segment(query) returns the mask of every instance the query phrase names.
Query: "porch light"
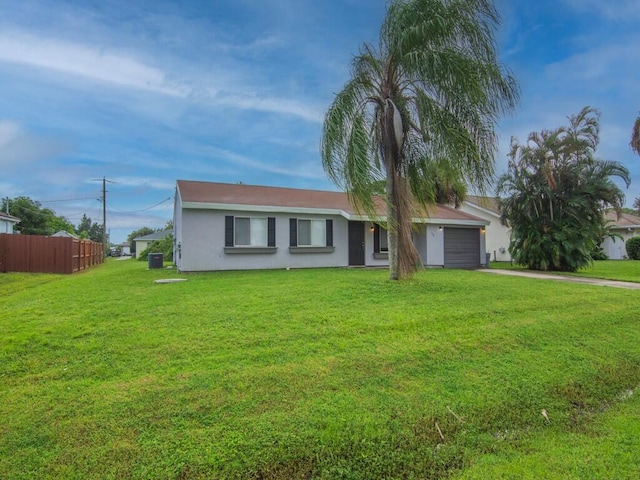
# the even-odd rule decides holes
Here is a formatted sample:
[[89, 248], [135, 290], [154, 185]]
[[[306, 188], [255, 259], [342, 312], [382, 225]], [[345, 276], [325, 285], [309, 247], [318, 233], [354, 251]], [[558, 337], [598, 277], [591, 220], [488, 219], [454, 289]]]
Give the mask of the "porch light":
[[372, 225], [370, 228], [370, 232], [373, 233], [375, 232], [375, 227]]
[[443, 229], [442, 225], [441, 227], [440, 225], [438, 228], [439, 231], [442, 231]]

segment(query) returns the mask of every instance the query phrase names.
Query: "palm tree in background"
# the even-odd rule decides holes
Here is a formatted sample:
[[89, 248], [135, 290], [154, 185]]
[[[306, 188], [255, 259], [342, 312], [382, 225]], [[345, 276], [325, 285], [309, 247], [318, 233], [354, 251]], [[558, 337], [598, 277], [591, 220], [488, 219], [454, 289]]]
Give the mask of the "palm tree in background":
[[634, 124], [632, 131], [632, 135], [630, 145], [633, 151], [639, 155], [640, 155], [640, 116], [638, 116]]
[[454, 177], [483, 190], [493, 177], [497, 139], [493, 129], [499, 116], [513, 109], [519, 97], [518, 85], [497, 59], [493, 31], [499, 24], [499, 15], [490, 0], [397, 0], [390, 4], [380, 32], [379, 47], [365, 43], [352, 61], [352, 77], [337, 95], [325, 116], [321, 152], [324, 168], [330, 178], [345, 190], [357, 209], [373, 218], [377, 217], [372, 196], [381, 180], [385, 182], [390, 273], [392, 280], [410, 275], [420, 263], [420, 257], [412, 241], [412, 217], [418, 210], [425, 214], [429, 206], [434, 204], [438, 196], [433, 171], [454, 172]]

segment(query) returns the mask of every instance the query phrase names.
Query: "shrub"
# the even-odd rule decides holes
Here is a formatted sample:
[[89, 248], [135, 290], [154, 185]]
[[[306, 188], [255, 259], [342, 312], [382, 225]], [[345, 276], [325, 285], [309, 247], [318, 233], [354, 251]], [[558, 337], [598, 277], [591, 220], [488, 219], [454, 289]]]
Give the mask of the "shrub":
[[143, 261], [148, 261], [148, 253], [163, 253], [163, 261], [173, 261], [173, 235], [170, 234], [165, 238], [161, 240], [156, 240], [151, 243], [148, 247], [137, 255], [138, 260]]
[[627, 240], [625, 244], [627, 252], [628, 257], [633, 260], [640, 260], [640, 236], [636, 236], [638, 237], [633, 237]]

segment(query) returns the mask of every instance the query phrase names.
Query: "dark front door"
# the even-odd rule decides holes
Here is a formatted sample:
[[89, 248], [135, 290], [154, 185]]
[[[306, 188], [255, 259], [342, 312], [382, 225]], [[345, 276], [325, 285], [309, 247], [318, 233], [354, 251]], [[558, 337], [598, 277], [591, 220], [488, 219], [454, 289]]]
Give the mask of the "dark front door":
[[365, 262], [365, 249], [364, 226], [364, 222], [358, 221], [350, 221], [348, 229], [349, 245], [349, 266], [364, 266]]

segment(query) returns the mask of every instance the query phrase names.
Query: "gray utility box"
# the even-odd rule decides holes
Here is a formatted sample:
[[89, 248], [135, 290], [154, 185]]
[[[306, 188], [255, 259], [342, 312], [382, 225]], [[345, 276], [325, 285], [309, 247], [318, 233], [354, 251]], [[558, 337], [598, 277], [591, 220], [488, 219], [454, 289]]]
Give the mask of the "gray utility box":
[[150, 269], [154, 269], [163, 268], [163, 253], [149, 253], [148, 256], [148, 268]]

